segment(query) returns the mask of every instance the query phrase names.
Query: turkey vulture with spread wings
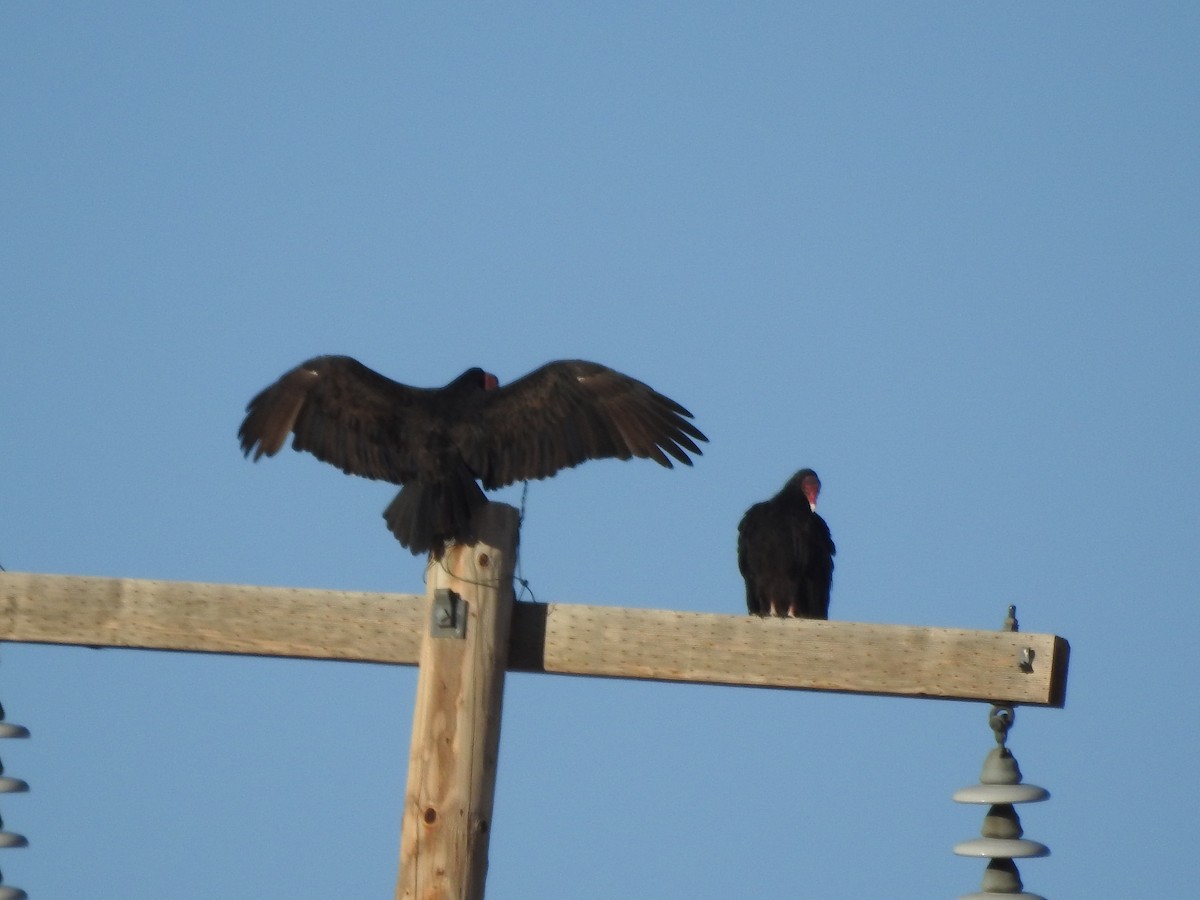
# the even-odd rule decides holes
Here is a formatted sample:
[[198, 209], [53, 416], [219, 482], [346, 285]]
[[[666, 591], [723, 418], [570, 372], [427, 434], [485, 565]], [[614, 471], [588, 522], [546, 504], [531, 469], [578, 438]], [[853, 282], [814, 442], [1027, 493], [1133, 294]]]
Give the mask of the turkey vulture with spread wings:
[[304, 450], [350, 474], [404, 485], [383, 514], [391, 532], [415, 554], [427, 552], [441, 558], [446, 541], [473, 543], [471, 515], [487, 501], [483, 491], [519, 481], [546, 478], [589, 459], [641, 457], [671, 468], [671, 458], [691, 466], [687, 452], [702, 453], [695, 442], [708, 440], [690, 421], [689, 411], [641, 382], [599, 364], [579, 360], [550, 362], [502, 388], [494, 375], [472, 367], [442, 388], [417, 388], [397, 383], [347, 356], [320, 356], [299, 365], [252, 399], [238, 434], [244, 454], [255, 459], [276, 454], [292, 433], [294, 450]]
[[750, 506], [739, 525], [738, 548], [739, 568], [745, 580], [748, 612], [760, 616], [772, 615], [827, 619], [835, 548], [827, 523], [815, 510], [821, 484], [814, 470], [803, 469], [794, 474], [774, 498]]

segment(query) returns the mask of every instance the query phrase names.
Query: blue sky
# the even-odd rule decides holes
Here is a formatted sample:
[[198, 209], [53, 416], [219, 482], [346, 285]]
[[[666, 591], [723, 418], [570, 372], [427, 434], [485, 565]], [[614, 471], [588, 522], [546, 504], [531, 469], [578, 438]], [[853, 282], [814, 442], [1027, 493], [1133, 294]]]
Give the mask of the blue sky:
[[[592, 358], [640, 378], [689, 407], [711, 440], [694, 469], [668, 472], [648, 463], [597, 462], [530, 486], [521, 562], [539, 600], [735, 613], [744, 609], [733, 544], [739, 515], [806, 464], [822, 474], [822, 509], [839, 547], [831, 615], [842, 620], [996, 629], [1013, 602], [1024, 630], [1062, 634], [1073, 646], [1067, 708], [1019, 711], [1011, 742], [1027, 777], [1053, 797], [1021, 811], [1027, 834], [1054, 854], [1022, 865], [1027, 889], [1051, 897], [1183, 896], [1195, 881], [1186, 847], [1197, 841], [1197, 476], [1200, 14], [1192, 3], [610, 4], [8, 4], [0, 15], [0, 304], [0, 561], [8, 570], [419, 593], [424, 565], [394, 543], [379, 517], [393, 491], [292, 453], [251, 466], [234, 438], [246, 400], [289, 367], [319, 352], [347, 353], [407, 384], [440, 385], [473, 364], [511, 380], [551, 358]], [[488, 898], [951, 897], [977, 890], [983, 865], [951, 855], [952, 844], [977, 835], [982, 811], [951, 803], [952, 791], [975, 781], [991, 739], [984, 705], [518, 675], [508, 678]], [[30, 781], [30, 794], [0, 798], [0, 813], [32, 846], [0, 853], [5, 879], [39, 900], [392, 895], [416, 673], [408, 668], [5, 644], [0, 650], [0, 702], [34, 737], [0, 746], [7, 774]]]

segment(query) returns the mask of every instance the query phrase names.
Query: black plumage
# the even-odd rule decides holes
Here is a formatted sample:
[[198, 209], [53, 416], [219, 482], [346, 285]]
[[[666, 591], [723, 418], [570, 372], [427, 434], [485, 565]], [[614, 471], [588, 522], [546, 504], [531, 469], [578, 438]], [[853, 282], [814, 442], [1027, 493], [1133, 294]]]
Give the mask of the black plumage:
[[812, 469], [802, 469], [794, 475], [773, 498], [750, 506], [741, 520], [738, 531], [738, 564], [745, 581], [748, 612], [752, 614], [827, 619], [835, 550], [828, 525], [815, 509], [821, 483]]
[[447, 540], [472, 544], [471, 516], [487, 499], [482, 491], [525, 480], [546, 478], [589, 459], [642, 457], [672, 468], [672, 459], [691, 466], [688, 453], [701, 454], [696, 442], [708, 440], [691, 422], [688, 410], [639, 381], [601, 365], [579, 360], [550, 362], [502, 388], [493, 375], [472, 367], [442, 388], [417, 388], [395, 382], [347, 356], [320, 356], [295, 367], [251, 400], [238, 434], [245, 456], [275, 455], [293, 433], [293, 449], [306, 451], [348, 473], [404, 486], [383, 514], [391, 532], [415, 554], [429, 552], [440, 558]]

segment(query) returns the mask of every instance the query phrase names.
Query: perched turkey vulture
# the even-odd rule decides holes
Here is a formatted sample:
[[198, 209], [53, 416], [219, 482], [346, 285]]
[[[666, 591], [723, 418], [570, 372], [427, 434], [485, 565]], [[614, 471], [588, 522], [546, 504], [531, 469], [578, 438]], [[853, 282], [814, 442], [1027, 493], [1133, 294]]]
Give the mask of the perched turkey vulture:
[[700, 455], [696, 442], [708, 440], [689, 420], [692, 413], [645, 384], [599, 364], [579, 360], [550, 362], [504, 387], [480, 368], [470, 368], [441, 389], [400, 385], [347, 356], [319, 356], [291, 370], [251, 400], [238, 434], [243, 452], [255, 460], [278, 452], [293, 432], [293, 446], [352, 474], [404, 485], [383, 514], [390, 530], [414, 555], [429, 552], [440, 559], [446, 542], [474, 543], [470, 518], [487, 500], [477, 481], [489, 490], [523, 480], [546, 478], [589, 459], [641, 457], [671, 468], [671, 458], [691, 466], [687, 451]]
[[821, 484], [815, 471], [805, 468], [794, 474], [773, 498], [750, 506], [739, 524], [738, 549], [739, 568], [745, 580], [748, 612], [760, 616], [772, 615], [827, 619], [835, 548], [827, 523], [815, 511]]

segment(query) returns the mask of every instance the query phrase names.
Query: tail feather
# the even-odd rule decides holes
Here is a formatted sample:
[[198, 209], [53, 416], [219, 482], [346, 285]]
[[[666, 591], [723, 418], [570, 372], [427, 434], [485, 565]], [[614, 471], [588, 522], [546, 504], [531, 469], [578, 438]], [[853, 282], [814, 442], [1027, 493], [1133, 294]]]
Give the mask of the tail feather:
[[475, 543], [472, 522], [475, 511], [487, 503], [486, 497], [470, 472], [464, 465], [443, 481], [414, 481], [405, 485], [385, 510], [383, 515], [389, 529], [399, 542], [415, 555], [430, 553], [436, 558], [442, 558], [447, 542]]

